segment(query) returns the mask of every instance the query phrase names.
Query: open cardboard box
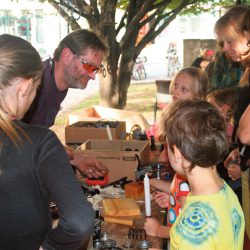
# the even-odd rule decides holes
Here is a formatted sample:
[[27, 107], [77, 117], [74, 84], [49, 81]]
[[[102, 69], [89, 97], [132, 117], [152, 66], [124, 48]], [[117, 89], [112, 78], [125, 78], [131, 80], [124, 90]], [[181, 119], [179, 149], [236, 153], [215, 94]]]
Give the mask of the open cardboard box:
[[65, 127], [65, 142], [67, 145], [74, 144], [81, 144], [88, 140], [93, 139], [110, 139], [109, 136], [109, 132], [107, 127], [105, 126], [110, 123], [109, 127], [110, 133], [111, 138], [115, 140], [126, 139], [126, 123], [123, 121], [108, 122], [108, 123], [104, 121], [79, 121], [77, 122]]
[[150, 163], [150, 146], [148, 141], [140, 141], [136, 140], [132, 141], [122, 140], [89, 140], [81, 145], [81, 153], [86, 157], [94, 157], [106, 165], [109, 171], [108, 176], [108, 182], [112, 182], [127, 176], [129, 180], [135, 180], [135, 171], [139, 164], [145, 165]]
[[149, 129], [150, 125], [143, 115], [137, 112], [123, 110], [105, 107], [99, 106], [96, 105], [88, 108], [84, 109], [76, 115], [69, 115], [67, 121], [66, 125], [69, 125], [78, 121], [82, 120], [97, 121], [101, 119], [109, 119], [126, 122], [126, 129], [127, 133], [131, 133], [131, 128], [135, 125], [139, 125], [144, 132], [145, 130]]

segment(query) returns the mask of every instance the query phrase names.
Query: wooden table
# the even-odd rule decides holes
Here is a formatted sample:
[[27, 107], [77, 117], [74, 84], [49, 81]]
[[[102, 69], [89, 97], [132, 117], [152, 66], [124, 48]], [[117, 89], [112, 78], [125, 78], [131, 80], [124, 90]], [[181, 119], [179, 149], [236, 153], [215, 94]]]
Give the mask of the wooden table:
[[[117, 242], [117, 246], [123, 249], [127, 249], [123, 247], [123, 245], [126, 241], [127, 240], [128, 232], [131, 227], [129, 226], [106, 222], [103, 222], [101, 230], [102, 232], [106, 232], [109, 234], [110, 238], [111, 239], [115, 240]], [[164, 210], [159, 208], [154, 202], [153, 199], [151, 204], [152, 208], [152, 217], [157, 219], [162, 224], [163, 224], [164, 214]], [[138, 204], [142, 213], [140, 217], [136, 218], [134, 221], [134, 227], [143, 229], [143, 227], [145, 219], [144, 206], [144, 202], [138, 202]], [[163, 249], [163, 239], [162, 239], [155, 237], [147, 236], [147, 241], [148, 239], [151, 243], [151, 247], [155, 249]], [[58, 126], [55, 126], [51, 129], [54, 130], [61, 140], [64, 145], [64, 126], [60, 126], [58, 129]], [[150, 154], [150, 160], [151, 162], [155, 162], [158, 160], [160, 153], [157, 149], [156, 151], [151, 151]], [[138, 249], [137, 244], [140, 239], [133, 239], [132, 242], [134, 246], [133, 248], [128, 248], [132, 250], [134, 249]], [[83, 246], [82, 250], [91, 249], [93, 249], [92, 244], [89, 242]]]
[[[119, 247], [123, 248], [124, 249], [123, 245], [126, 241], [128, 238], [128, 232], [131, 227], [129, 226], [112, 223], [106, 222], [104, 222], [102, 226], [102, 232], [107, 232], [110, 236], [110, 238], [116, 241]], [[144, 202], [142, 203], [138, 203], [139, 206], [141, 210], [142, 214], [139, 218], [134, 220], [134, 227], [137, 228], [143, 229], [144, 221], [145, 221]], [[152, 200], [152, 216], [153, 218], [157, 218], [162, 224], [163, 222], [164, 214], [156, 204]], [[153, 248], [158, 249], [162, 249], [163, 247], [163, 240], [159, 238], [150, 236], [147, 236], [146, 239], [150, 241], [152, 245], [150, 246]], [[138, 238], [134, 237], [134, 238], [135, 239], [131, 240], [134, 246], [134, 247], [129, 249], [138, 249], [137, 247], [137, 243], [144, 238], [140, 239], [138, 234]]]
[[[132, 243], [134, 247], [128, 249], [138, 249], [137, 245], [140, 240], [144, 240], [144, 234], [140, 233], [136, 235], [129, 240], [128, 237], [128, 233], [131, 228], [131, 226], [123, 225], [114, 223], [104, 222], [101, 228], [101, 232], [107, 232], [109, 236], [109, 238], [114, 240], [117, 242], [117, 246], [123, 249], [125, 249], [123, 245], [128, 241]], [[139, 216], [134, 219], [134, 223], [133, 227], [137, 229], [143, 229], [145, 218], [144, 201], [140, 201], [139, 200], [138, 205], [140, 208], [141, 212], [141, 216]], [[151, 204], [152, 208], [152, 217], [157, 219], [162, 224], [163, 224], [164, 214], [164, 210], [160, 209], [155, 203], [153, 200]], [[159, 238], [155, 237], [147, 236], [145, 238], [151, 242], [151, 247], [157, 249], [162, 249], [163, 247], [163, 240]]]

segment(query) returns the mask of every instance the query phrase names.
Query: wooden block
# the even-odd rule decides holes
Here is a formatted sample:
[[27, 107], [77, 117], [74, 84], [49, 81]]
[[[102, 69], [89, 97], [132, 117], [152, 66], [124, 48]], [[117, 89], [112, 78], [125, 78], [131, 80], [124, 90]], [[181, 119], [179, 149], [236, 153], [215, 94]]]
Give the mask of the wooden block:
[[104, 216], [104, 221], [107, 222], [119, 224], [131, 226], [133, 225], [133, 220], [132, 218], [128, 219], [130, 218], [121, 218], [109, 216]]
[[140, 215], [140, 210], [135, 200], [130, 198], [125, 198], [123, 199], [103, 199], [103, 205], [105, 216], [125, 217], [128, 216], [135, 216]]
[[129, 183], [124, 186], [125, 192], [125, 196], [129, 198], [140, 198], [144, 196], [144, 187], [143, 183], [134, 182], [130, 182], [132, 183]]

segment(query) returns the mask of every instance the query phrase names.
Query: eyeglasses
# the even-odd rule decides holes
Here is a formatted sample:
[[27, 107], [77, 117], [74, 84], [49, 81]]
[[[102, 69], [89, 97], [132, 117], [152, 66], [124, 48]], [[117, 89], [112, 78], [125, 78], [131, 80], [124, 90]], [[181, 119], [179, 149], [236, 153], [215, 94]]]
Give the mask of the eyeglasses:
[[79, 56], [83, 68], [90, 73], [98, 73], [102, 72], [103, 68], [103, 65], [100, 65], [100, 67], [97, 66], [84, 60], [84, 59]]

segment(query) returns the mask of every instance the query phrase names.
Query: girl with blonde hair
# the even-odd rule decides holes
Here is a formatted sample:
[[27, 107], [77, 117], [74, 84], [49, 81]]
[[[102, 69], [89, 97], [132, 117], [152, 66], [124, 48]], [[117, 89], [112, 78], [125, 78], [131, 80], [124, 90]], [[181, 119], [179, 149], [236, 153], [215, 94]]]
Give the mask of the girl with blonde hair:
[[[153, 194], [153, 198], [160, 207], [164, 208], [168, 207], [167, 226], [160, 225], [160, 224], [155, 218], [147, 218], [144, 227], [148, 235], [155, 236], [162, 238], [169, 238], [169, 232], [171, 227], [175, 221], [185, 201], [186, 197], [190, 190], [186, 177], [178, 174], [174, 174], [172, 182], [163, 180], [154, 179], [150, 179], [150, 184], [151, 188], [157, 190]], [[209, 85], [209, 81], [206, 72], [199, 68], [191, 67], [185, 68], [177, 72], [170, 85], [170, 93], [172, 96], [172, 104], [177, 103], [182, 100], [205, 100]], [[167, 150], [166, 135], [166, 131], [164, 125], [164, 121], [165, 117], [168, 112], [168, 107], [162, 111], [159, 132], [159, 138], [164, 144], [164, 148], [157, 162], [169, 163], [169, 159]]]

